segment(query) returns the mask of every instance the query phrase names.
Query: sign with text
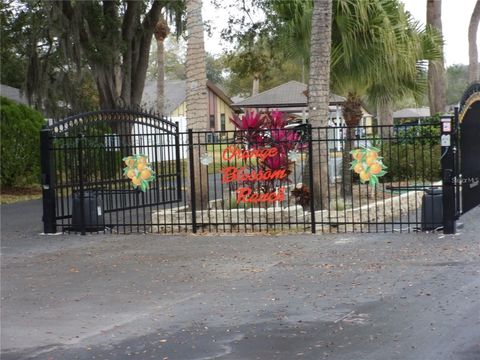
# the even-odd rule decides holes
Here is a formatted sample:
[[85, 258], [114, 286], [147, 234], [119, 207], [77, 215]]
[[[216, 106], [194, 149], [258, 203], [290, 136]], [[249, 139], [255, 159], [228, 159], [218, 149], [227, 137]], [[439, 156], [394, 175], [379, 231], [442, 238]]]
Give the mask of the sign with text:
[[[226, 184], [234, 182], [243, 184], [248, 181], [253, 184], [268, 181], [283, 180], [287, 178], [287, 170], [281, 168], [273, 169], [268, 166], [270, 164], [279, 164], [282, 160], [286, 160], [275, 147], [267, 148], [256, 148], [247, 150], [239, 148], [235, 145], [230, 145], [223, 150], [222, 155], [222, 160], [227, 161], [231, 161], [235, 159], [242, 160], [242, 165], [244, 160], [252, 160], [257, 159], [264, 167], [256, 170], [250, 169], [243, 165], [239, 166], [228, 166], [224, 167], [220, 170], [222, 177], [222, 183]], [[280, 187], [274, 191], [264, 192], [254, 192], [253, 187], [246, 187], [242, 186], [236, 190], [237, 198], [237, 203], [245, 203], [278, 202], [285, 200], [285, 187]]]

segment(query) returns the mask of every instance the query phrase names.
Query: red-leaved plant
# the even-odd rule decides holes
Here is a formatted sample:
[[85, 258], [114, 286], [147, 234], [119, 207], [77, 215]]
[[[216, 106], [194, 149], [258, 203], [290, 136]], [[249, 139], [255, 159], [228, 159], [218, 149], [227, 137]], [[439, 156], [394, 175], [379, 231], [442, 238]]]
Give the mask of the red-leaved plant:
[[296, 151], [300, 152], [306, 148], [307, 144], [302, 138], [302, 132], [295, 129], [285, 127], [288, 125], [288, 118], [287, 114], [279, 111], [274, 111], [262, 113], [248, 111], [241, 116], [235, 115], [230, 119], [237, 129], [236, 138], [237, 142], [237, 146], [244, 150], [277, 148], [276, 154], [263, 160], [249, 161], [247, 167], [252, 171], [260, 172], [273, 171], [285, 171], [287, 178], [280, 180], [276, 179], [257, 182], [245, 182], [240, 185], [244, 187], [249, 187], [253, 190], [265, 193], [271, 192], [291, 182], [292, 181], [288, 178], [291, 173], [295, 162], [289, 159], [289, 153]]

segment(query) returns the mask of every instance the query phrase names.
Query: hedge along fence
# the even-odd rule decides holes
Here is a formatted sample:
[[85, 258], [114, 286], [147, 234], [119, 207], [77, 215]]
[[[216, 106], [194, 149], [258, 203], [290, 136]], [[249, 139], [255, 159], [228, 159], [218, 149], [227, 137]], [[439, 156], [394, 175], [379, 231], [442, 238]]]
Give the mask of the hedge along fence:
[[439, 180], [441, 176], [440, 163], [441, 149], [439, 141], [440, 135], [439, 119], [435, 117], [422, 124], [411, 126], [404, 126], [400, 125], [396, 127], [396, 133], [391, 140], [383, 144], [380, 142], [384, 159], [384, 163], [388, 166], [388, 172], [383, 179], [386, 181], [398, 181], [413, 180], [430, 183]]
[[2, 186], [20, 186], [31, 185], [39, 183], [40, 173], [39, 132], [45, 122], [44, 118], [40, 113], [31, 108], [24, 105], [18, 104], [3, 97], [0, 97], [0, 111], [1, 121], [0, 125], [1, 135], [1, 159], [0, 166]]

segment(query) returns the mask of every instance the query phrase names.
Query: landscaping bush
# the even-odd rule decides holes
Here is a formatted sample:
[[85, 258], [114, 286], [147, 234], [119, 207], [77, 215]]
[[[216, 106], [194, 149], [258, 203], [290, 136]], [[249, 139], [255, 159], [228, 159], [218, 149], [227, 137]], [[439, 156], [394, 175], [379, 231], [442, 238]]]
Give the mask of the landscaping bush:
[[39, 182], [40, 172], [40, 165], [39, 132], [45, 122], [43, 116], [38, 112], [31, 108], [24, 105], [18, 104], [0, 96], [0, 116], [1, 120], [0, 124], [1, 138], [1, 161], [0, 166], [2, 186], [23, 186], [35, 184]]
[[383, 177], [383, 182], [414, 180], [421, 182], [425, 182], [436, 181], [440, 179], [441, 172], [440, 168], [440, 145], [417, 144], [403, 143], [391, 145], [391, 148], [385, 148], [383, 155], [383, 161], [387, 167], [387, 174]]
[[381, 149], [381, 155], [383, 158], [383, 162], [387, 167], [387, 173], [383, 178], [383, 182], [412, 181], [425, 182], [438, 181], [441, 175], [440, 164], [440, 122], [438, 117], [431, 117], [429, 121], [421, 125], [397, 125], [394, 137], [391, 141], [374, 140], [374, 144]]
[[86, 135], [83, 139], [83, 149], [82, 153], [83, 167], [83, 181], [90, 182], [96, 182], [121, 177], [123, 166], [122, 158], [131, 154], [122, 154], [119, 148], [114, 149], [106, 147], [106, 136], [113, 133], [111, 129], [105, 122], [98, 121], [94, 124], [90, 124], [87, 126], [72, 126], [69, 130], [65, 137], [59, 136], [53, 140], [53, 145], [55, 152], [55, 166], [57, 173], [62, 179], [67, 179], [71, 181], [79, 181], [79, 175], [78, 171], [79, 167], [78, 141], [77, 136], [80, 134]]

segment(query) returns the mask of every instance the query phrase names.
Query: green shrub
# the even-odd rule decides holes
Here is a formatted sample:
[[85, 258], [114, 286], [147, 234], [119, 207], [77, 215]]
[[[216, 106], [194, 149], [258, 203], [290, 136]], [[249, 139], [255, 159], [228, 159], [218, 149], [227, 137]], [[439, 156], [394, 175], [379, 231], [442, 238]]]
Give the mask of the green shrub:
[[79, 181], [79, 145], [77, 136], [81, 134], [85, 135], [82, 140], [83, 152], [82, 150], [83, 181], [88, 182], [97, 182], [114, 178], [122, 178], [122, 170], [124, 166], [122, 159], [123, 157], [132, 154], [122, 154], [119, 148], [114, 150], [106, 146], [106, 136], [113, 133], [111, 129], [105, 122], [100, 121], [84, 126], [79, 125], [71, 127], [65, 136], [58, 136], [53, 141], [53, 145], [55, 156], [55, 166], [57, 177], [59, 177], [64, 181]]
[[40, 172], [40, 165], [39, 132], [44, 123], [44, 118], [40, 113], [31, 108], [24, 105], [18, 104], [0, 96], [0, 116], [1, 120], [0, 124], [1, 138], [1, 159], [0, 166], [2, 186], [20, 186], [31, 185], [39, 182]]
[[383, 157], [383, 162], [387, 167], [387, 174], [382, 178], [382, 182], [412, 181], [425, 182], [430, 182], [439, 180], [441, 175], [440, 154], [441, 149], [440, 144], [440, 122], [438, 117], [431, 117], [429, 121], [421, 125], [406, 126], [398, 125], [395, 130], [393, 137], [390, 141], [383, 141], [379, 138], [373, 142], [375, 146], [381, 149], [380, 155]]
[[387, 173], [383, 178], [383, 182], [415, 180], [421, 182], [428, 182], [440, 180], [441, 171], [440, 160], [440, 145], [401, 143], [399, 144], [394, 144], [384, 150], [383, 154], [383, 162], [387, 167]]

